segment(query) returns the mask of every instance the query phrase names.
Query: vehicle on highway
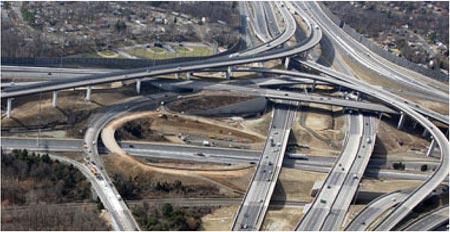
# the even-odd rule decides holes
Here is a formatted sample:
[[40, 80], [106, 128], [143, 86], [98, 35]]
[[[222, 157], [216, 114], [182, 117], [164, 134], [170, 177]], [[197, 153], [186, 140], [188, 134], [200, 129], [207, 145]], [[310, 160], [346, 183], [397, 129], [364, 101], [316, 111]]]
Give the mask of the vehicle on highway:
[[194, 156], [199, 156], [204, 157], [205, 156], [204, 153], [200, 152], [196, 152], [195, 154], [194, 152]]

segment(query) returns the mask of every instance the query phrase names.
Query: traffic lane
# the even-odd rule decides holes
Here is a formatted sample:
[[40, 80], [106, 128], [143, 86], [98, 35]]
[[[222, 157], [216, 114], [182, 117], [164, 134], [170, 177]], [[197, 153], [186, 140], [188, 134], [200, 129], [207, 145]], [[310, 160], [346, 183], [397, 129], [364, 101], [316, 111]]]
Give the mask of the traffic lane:
[[[127, 141], [122, 143], [123, 149], [131, 155], [136, 156], [171, 159], [181, 159], [189, 161], [221, 163], [247, 163], [252, 164], [257, 162], [261, 152], [255, 151], [209, 147], [200, 147], [180, 146], [168, 144], [156, 144], [141, 142], [135, 142]], [[70, 151], [77, 152], [82, 151], [83, 140], [79, 139], [70, 140], [68, 139], [60, 139], [40, 138], [40, 146], [37, 146], [37, 139], [25, 138], [18, 138], [2, 137], [1, 144], [3, 149], [28, 149], [34, 151], [46, 152], [51, 151]], [[303, 170], [329, 173], [332, 164], [336, 161], [336, 157], [326, 156], [308, 156], [308, 160], [302, 160], [286, 157], [282, 166]], [[430, 175], [425, 173], [408, 173], [374, 169], [384, 165], [391, 167], [391, 163], [399, 162], [394, 160], [386, 163], [383, 160], [371, 159], [369, 163], [369, 168], [364, 175], [368, 177], [374, 177], [400, 179], [421, 180], [425, 179]], [[424, 161], [411, 161], [404, 164], [415, 163], [422, 165]], [[436, 165], [436, 160], [432, 162], [425, 162], [431, 166]], [[204, 153], [204, 157], [194, 155], [197, 152]], [[129, 148], [130, 144], [135, 148]], [[103, 148], [99, 148], [102, 153]], [[48, 146], [43, 145], [48, 143]]]
[[[271, 196], [272, 190], [270, 189], [275, 187], [275, 185], [271, 183], [277, 180], [278, 176], [273, 176], [279, 174], [279, 170], [277, 170], [277, 162], [279, 158], [283, 158], [283, 152], [279, 148], [272, 150], [272, 145], [277, 143], [276, 147], [283, 142], [285, 134], [284, 131], [290, 124], [287, 122], [292, 119], [291, 115], [284, 109], [278, 105], [275, 105], [274, 110], [274, 115], [271, 124], [268, 138], [265, 145], [262, 158], [261, 157], [254, 175], [251, 181], [247, 192], [235, 218], [232, 227], [233, 230], [259, 230], [265, 215]], [[282, 120], [278, 121], [280, 117]], [[276, 121], [278, 123], [274, 125]], [[254, 202], [255, 198], [257, 202]]]
[[[348, 133], [346, 137], [346, 144], [342, 153], [336, 162], [331, 171], [326, 178], [322, 186], [310, 207], [298, 225], [296, 230], [320, 230], [324, 223], [328, 214], [341, 190], [343, 184], [350, 168], [359, 148], [360, 136], [362, 133], [362, 127], [359, 122], [360, 119], [362, 124], [362, 116], [350, 114], [348, 125], [351, 127], [347, 129]], [[323, 209], [326, 209], [326, 213], [322, 213], [318, 214], [318, 211], [322, 212]], [[352, 130], [353, 126], [357, 130]], [[354, 133], [349, 132], [354, 131]]]
[[[398, 71], [387, 65], [382, 63], [376, 59], [374, 59], [367, 53], [372, 53], [368, 49], [362, 46], [354, 46], [354, 43], [352, 47], [344, 41], [341, 37], [349, 40], [353, 41], [354, 39], [350, 37], [333, 23], [327, 16], [319, 17], [318, 16], [324, 15], [322, 10], [317, 4], [309, 3], [308, 2], [310, 11], [312, 12], [315, 17], [317, 22], [324, 28], [327, 33], [331, 32], [340, 34], [332, 37], [337, 41], [341, 41], [338, 44], [354, 56], [356, 60], [361, 62], [363, 64], [381, 74], [386, 78], [393, 79], [404, 84], [405, 85], [415, 89], [435, 96], [442, 97], [448, 100], [448, 94], [444, 94], [440, 91], [437, 93], [428, 89], [432, 88], [423, 84]], [[331, 27], [332, 27], [338, 30], [332, 30]], [[323, 20], [327, 20], [326, 24], [322, 19]], [[302, 3], [306, 5], [306, 3]], [[356, 49], [358, 53], [355, 51]], [[409, 81], [405, 81], [405, 79]]]

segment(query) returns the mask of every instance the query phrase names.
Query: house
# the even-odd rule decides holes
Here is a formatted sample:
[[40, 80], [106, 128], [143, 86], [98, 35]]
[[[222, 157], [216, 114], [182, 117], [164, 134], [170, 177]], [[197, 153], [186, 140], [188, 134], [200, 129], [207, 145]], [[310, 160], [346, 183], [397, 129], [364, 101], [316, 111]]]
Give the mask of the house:
[[167, 24], [168, 22], [168, 20], [163, 17], [159, 17], [161, 16], [155, 18], [155, 23], [160, 24]]

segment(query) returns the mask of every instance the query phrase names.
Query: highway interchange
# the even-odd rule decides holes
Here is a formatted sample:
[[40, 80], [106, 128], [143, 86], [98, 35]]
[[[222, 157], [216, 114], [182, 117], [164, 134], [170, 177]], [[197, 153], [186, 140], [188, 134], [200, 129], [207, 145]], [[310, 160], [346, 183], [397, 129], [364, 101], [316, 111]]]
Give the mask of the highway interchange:
[[[294, 160], [294, 167], [325, 171], [329, 174], [295, 230], [340, 230], [349, 207], [358, 189], [362, 177], [370, 175], [370, 161], [376, 138], [377, 114], [405, 115], [414, 120], [430, 134], [439, 148], [440, 158], [433, 173], [424, 177], [411, 177], [425, 180], [418, 188], [395, 192], [372, 203], [377, 206], [364, 208], [346, 229], [351, 230], [365, 230], [370, 225], [373, 230], [391, 230], [440, 185], [448, 179], [448, 138], [429, 118], [448, 125], [448, 115], [440, 114], [403, 98], [388, 90], [351, 77], [351, 73], [344, 67], [338, 71], [295, 56], [313, 49], [318, 44], [324, 34], [349, 57], [386, 78], [399, 83], [428, 97], [448, 102], [448, 95], [434, 80], [424, 84], [423, 78], [414, 78], [402, 69], [381, 61], [366, 48], [351, 38], [328, 18], [316, 2], [251, 2], [243, 12], [249, 13], [248, 20], [256, 37], [262, 41], [261, 45], [224, 57], [123, 71], [98, 70], [90, 71], [67, 70], [62, 78], [49, 81], [9, 87], [1, 90], [2, 100], [40, 93], [90, 86], [117, 81], [146, 79], [158, 85], [168, 85], [172, 87], [199, 90], [203, 89], [245, 93], [274, 100], [275, 107], [270, 129], [262, 152], [206, 148], [197, 148], [207, 155], [196, 159], [222, 163], [257, 163], [256, 170], [231, 227], [232, 230], [260, 230], [282, 166], [286, 166], [285, 152], [290, 130], [296, 111], [292, 105], [286, 108], [285, 102], [307, 102], [342, 106], [359, 112], [347, 113], [348, 125], [344, 147], [339, 157], [329, 161], [329, 166], [313, 165], [315, 157], [305, 161]], [[92, 117], [83, 141], [67, 139], [67, 146], [48, 139], [42, 146], [44, 140], [26, 140], [2, 139], [2, 149], [26, 145], [33, 149], [51, 151], [80, 151], [80, 143], [85, 144], [84, 157], [96, 167], [102, 178], [94, 177], [85, 166], [69, 160], [87, 176], [113, 219], [113, 227], [117, 230], [140, 230], [133, 216], [113, 185], [103, 165], [97, 145], [101, 131], [112, 120], [135, 110], [155, 110], [159, 102], [175, 95], [156, 94], [149, 96], [138, 96], [104, 108]], [[229, 72], [253, 72], [286, 76], [292, 81], [300, 83], [307, 79], [342, 87], [358, 92], [364, 96], [357, 100], [329, 97], [221, 83], [210, 83], [199, 81], [167, 81], [150, 78], [168, 74], [201, 71], [222, 71]], [[138, 143], [122, 142], [121, 146], [131, 155], [147, 155], [161, 158], [170, 156], [182, 159], [192, 159], [192, 153], [196, 148], [175, 147], [157, 149], [155, 144], [140, 148]], [[294, 71], [260, 67], [243, 67], [239, 65], [264, 62], [283, 58], [286, 67], [293, 61], [327, 75], [317, 75]], [[448, 222], [448, 214], [442, 218], [443, 209], [439, 209], [410, 224], [404, 229], [423, 230], [437, 228]], [[299, 28], [293, 16], [293, 11], [300, 15], [308, 25], [307, 38], [290, 47], [278, 48], [289, 40]], [[283, 31], [278, 30], [275, 9], [283, 18], [285, 27]], [[376, 218], [384, 213], [384, 220], [374, 225]], [[28, 68], [34, 73], [40, 69]], [[387, 199], [388, 203], [382, 203], [381, 199]], [[7, 67], [14, 72], [15, 67]], [[373, 104], [370, 99], [378, 99]], [[434, 227], [427, 227], [428, 223]]]

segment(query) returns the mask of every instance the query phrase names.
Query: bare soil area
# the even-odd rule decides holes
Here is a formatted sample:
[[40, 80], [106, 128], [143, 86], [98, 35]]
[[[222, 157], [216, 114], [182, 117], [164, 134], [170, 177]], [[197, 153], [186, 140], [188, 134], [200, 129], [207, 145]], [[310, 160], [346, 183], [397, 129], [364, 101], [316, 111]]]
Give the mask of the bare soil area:
[[313, 199], [310, 195], [311, 190], [315, 182], [319, 180], [324, 180], [326, 176], [326, 173], [319, 173], [304, 171], [299, 170], [290, 168], [283, 168], [280, 174], [279, 179], [275, 188], [272, 199], [281, 200], [293, 200], [312, 201]]
[[[253, 168], [248, 168], [240, 170], [220, 171], [188, 171], [181, 169], [176, 169], [164, 167], [154, 167], [143, 164], [131, 157], [120, 155], [115, 155], [111, 154], [103, 157], [107, 169], [111, 176], [118, 174], [123, 176], [127, 179], [132, 180], [138, 193], [137, 196], [139, 199], [150, 198], [177, 197], [237, 197], [242, 196], [242, 189], [239, 185], [243, 182], [249, 182], [252, 174]], [[162, 185], [173, 186], [167, 192], [165, 188], [161, 189], [158, 185]], [[192, 167], [192, 164], [187, 164], [184, 168]], [[177, 167], [182, 167], [180, 163]], [[209, 168], [213, 168], [211, 165]]]
[[184, 112], [185, 114], [189, 114], [196, 111], [210, 109], [235, 103], [248, 100], [255, 98], [254, 97], [243, 95], [230, 94], [225, 92], [220, 92], [220, 94], [216, 93], [214, 94], [212, 93], [199, 95], [191, 97], [187, 97], [171, 102], [166, 105], [166, 108], [171, 111], [180, 112]]
[[423, 138], [419, 135], [410, 133], [402, 130], [398, 130], [391, 122], [387, 122], [383, 119], [379, 124], [377, 132], [376, 144], [375, 145], [374, 154], [381, 156], [386, 155], [393, 153], [405, 152], [410, 151], [417, 151], [426, 152], [429, 142]]
[[312, 104], [309, 107], [301, 108], [297, 113], [292, 129], [294, 140], [302, 148], [290, 150], [292, 152], [296, 152], [313, 155], [336, 155], [342, 147], [342, 141], [345, 135], [344, 131], [345, 117], [335, 108], [336, 107]]
[[210, 214], [206, 215], [201, 218], [202, 223], [200, 229], [200, 230], [209, 231], [229, 231], [231, 228], [232, 223], [234, 218], [234, 214], [238, 211], [239, 205], [233, 205], [231, 206], [224, 206], [215, 210]]
[[167, 115], [167, 118], [155, 118], [150, 125], [150, 129], [159, 132], [163, 132], [165, 136], [175, 136], [179, 134], [179, 133], [190, 136], [194, 135], [196, 137], [206, 140], [215, 139], [213, 140], [232, 141], [239, 142], [239, 143], [251, 145], [255, 143], [262, 143], [265, 141], [261, 138], [229, 127], [223, 127], [218, 125], [210, 124], [203, 123], [198, 120], [193, 121], [185, 118], [179, 117], [176, 115]]
[[[2, 135], [6, 135], [10, 136], [14, 135], [25, 136], [29, 133], [35, 133], [38, 128], [46, 128], [42, 131], [51, 130], [66, 130], [67, 133], [46, 133], [40, 134], [44, 137], [54, 137], [59, 138], [62, 136], [72, 138], [83, 138], [87, 123], [87, 120], [94, 110], [100, 107], [106, 106], [128, 97], [135, 96], [135, 92], [130, 87], [115, 89], [92, 89], [91, 102], [84, 101], [85, 94], [85, 90], [67, 91], [62, 91], [58, 93], [57, 108], [52, 108], [52, 93], [43, 93], [42, 96], [38, 95], [28, 96], [17, 98], [13, 101], [12, 118], [3, 117], [1, 121], [2, 125]], [[2, 108], [7, 106], [2, 101]]]
[[376, 179], [372, 179], [364, 178], [361, 182], [360, 187], [361, 191], [368, 191], [385, 192], [385, 193], [407, 188], [414, 188], [420, 185], [424, 181], [412, 180], [394, 180]]
[[284, 207], [270, 207], [267, 213], [262, 226], [262, 230], [267, 231], [293, 231], [303, 215], [303, 208], [299, 208], [295, 207], [296, 208]]

